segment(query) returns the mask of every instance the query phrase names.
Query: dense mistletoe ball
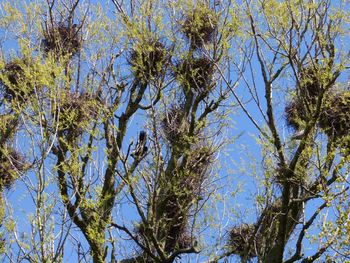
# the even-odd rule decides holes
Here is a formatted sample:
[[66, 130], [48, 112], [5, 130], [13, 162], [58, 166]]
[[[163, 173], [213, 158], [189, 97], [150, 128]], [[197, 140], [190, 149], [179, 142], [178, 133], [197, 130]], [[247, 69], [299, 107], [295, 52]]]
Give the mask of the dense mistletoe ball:
[[136, 78], [147, 82], [153, 79], [156, 79], [164, 74], [166, 64], [169, 58], [168, 52], [164, 44], [157, 40], [152, 39], [148, 39], [134, 44], [130, 57], [129, 62], [131, 64], [133, 73]]
[[20, 101], [24, 101], [31, 95], [34, 93], [34, 82], [30, 75], [28, 61], [23, 59], [15, 59], [14, 61], [8, 62], [2, 70], [0, 77], [0, 84], [4, 98], [8, 100], [16, 99]]
[[74, 24], [67, 25], [67, 24], [61, 22], [56, 25], [47, 27], [44, 31], [44, 39], [42, 40], [41, 47], [43, 52], [47, 53], [52, 52], [58, 56], [73, 56], [81, 50], [82, 44], [82, 40], [78, 25]]
[[95, 119], [101, 107], [100, 103], [98, 101], [93, 95], [85, 93], [78, 93], [67, 91], [62, 94], [61, 99], [61, 103], [57, 107], [55, 111], [55, 120], [58, 121], [58, 132], [69, 140], [75, 139], [79, 136], [88, 128], [91, 121]]
[[214, 10], [210, 8], [205, 4], [198, 4], [198, 6], [193, 10], [187, 13], [183, 21], [182, 25], [181, 30], [187, 38], [191, 44], [192, 48], [201, 48], [205, 44], [213, 41], [218, 25], [218, 20]]
[[6, 188], [10, 188], [14, 182], [18, 177], [20, 173], [24, 171], [25, 167], [26, 166], [24, 157], [18, 152], [13, 149], [8, 149], [6, 150], [2, 149], [0, 153], [0, 189]]
[[175, 70], [176, 72], [176, 76], [178, 80], [186, 90], [190, 89], [199, 93], [208, 92], [213, 86], [213, 77], [215, 69], [215, 65], [213, 61], [209, 58], [205, 57], [198, 57], [200, 58], [193, 57], [185, 59], [178, 63]]
[[330, 137], [337, 140], [342, 139], [350, 134], [350, 91], [344, 91], [338, 93], [330, 98], [330, 99], [325, 101], [324, 109], [321, 113], [319, 120], [319, 125], [322, 130]]

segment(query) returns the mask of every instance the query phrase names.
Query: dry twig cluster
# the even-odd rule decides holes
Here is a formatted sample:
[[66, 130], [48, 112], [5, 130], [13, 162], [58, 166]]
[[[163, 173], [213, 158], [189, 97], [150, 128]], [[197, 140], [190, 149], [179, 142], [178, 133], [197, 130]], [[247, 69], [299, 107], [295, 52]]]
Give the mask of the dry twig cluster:
[[181, 30], [185, 35], [188, 39], [192, 48], [201, 48], [205, 44], [213, 41], [216, 32], [218, 27], [218, 20], [214, 11], [204, 4], [199, 3], [197, 7], [193, 10], [187, 14], [182, 24]]
[[41, 45], [43, 52], [47, 53], [52, 52], [58, 56], [72, 56], [78, 53], [82, 47], [82, 41], [80, 31], [80, 27], [75, 24], [70, 24], [68, 25], [64, 23], [60, 22], [51, 26], [47, 26], [44, 31], [44, 38], [42, 41]]

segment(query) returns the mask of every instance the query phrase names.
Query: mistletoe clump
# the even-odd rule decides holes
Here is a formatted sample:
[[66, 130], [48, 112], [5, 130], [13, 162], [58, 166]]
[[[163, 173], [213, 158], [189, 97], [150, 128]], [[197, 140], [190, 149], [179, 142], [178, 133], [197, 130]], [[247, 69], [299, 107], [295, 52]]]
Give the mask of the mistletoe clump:
[[133, 73], [136, 78], [140, 80], [148, 81], [152, 79], [156, 79], [164, 74], [166, 64], [169, 58], [168, 52], [164, 44], [157, 40], [152, 39], [148, 39], [134, 44], [131, 54], [129, 62], [131, 64]]
[[[319, 65], [315, 65], [302, 68], [299, 73], [299, 84], [296, 90], [296, 94], [294, 95], [292, 99], [285, 108], [285, 113], [287, 124], [295, 129], [299, 129], [308, 119], [314, 112], [316, 108], [317, 103], [317, 99], [321, 96], [331, 96], [332, 91], [333, 91], [332, 87], [328, 87], [330, 80], [328, 75], [327, 70]], [[325, 90], [327, 86], [328, 90]]]
[[44, 38], [41, 44], [42, 50], [46, 53], [52, 52], [56, 55], [61, 56], [65, 56], [67, 55], [72, 56], [76, 54], [81, 50], [82, 44], [82, 40], [79, 26], [76, 24], [67, 24], [60, 22], [51, 26], [47, 26], [44, 31]]
[[176, 224], [169, 228], [167, 241], [165, 247], [165, 251], [169, 251], [168, 252], [180, 249], [187, 249], [191, 247], [194, 241], [193, 237], [188, 229], [188, 224], [186, 220], [180, 219], [178, 221], [174, 221], [174, 220], [170, 221], [170, 223], [176, 223]]
[[[155, 209], [150, 209], [155, 212], [150, 214], [151, 218], [147, 224], [142, 223], [135, 228], [135, 235], [141, 243], [151, 239], [155, 232], [159, 240], [164, 240], [163, 247], [165, 252], [170, 253], [179, 249], [186, 249], [193, 248], [196, 242], [190, 229], [189, 222], [191, 217], [190, 212], [194, 204], [202, 200], [203, 188], [203, 184], [208, 174], [207, 172], [209, 167], [213, 162], [213, 150], [206, 146], [197, 145], [189, 152], [187, 157], [183, 156], [171, 172], [171, 179], [166, 176], [160, 180], [160, 191], [157, 197], [157, 201], [153, 204]], [[152, 219], [153, 215], [156, 218]]]
[[202, 93], [206, 94], [213, 86], [213, 77], [215, 69], [215, 63], [210, 58], [204, 57], [195, 58], [197, 57], [192, 57], [187, 59], [186, 59], [179, 63], [176, 68], [176, 75], [178, 79], [182, 84], [186, 90], [190, 89], [197, 92], [202, 94]]
[[320, 66], [317, 65], [313, 66], [305, 67], [300, 70], [299, 77], [299, 82], [300, 95], [305, 99], [311, 100], [315, 103], [317, 98], [321, 93], [324, 89], [323, 80], [322, 82], [321, 76], [325, 74], [324, 70], [320, 67]]
[[195, 9], [187, 13], [185, 17], [182, 24], [181, 30], [185, 35], [193, 48], [200, 48], [205, 44], [213, 41], [215, 33], [218, 27], [218, 20], [214, 10], [213, 10], [203, 3], [200, 3]]
[[296, 130], [298, 130], [307, 119], [306, 119], [308, 115], [306, 113], [305, 106], [301, 100], [296, 98], [295, 98], [289, 102], [285, 108], [285, 114], [286, 120], [288, 125]]
[[25, 100], [34, 93], [34, 85], [31, 74], [28, 70], [28, 61], [24, 59], [16, 59], [6, 64], [2, 71], [0, 75], [0, 85], [5, 99], [9, 100], [16, 99], [20, 101], [24, 101]]
[[232, 252], [242, 257], [244, 256], [248, 256], [249, 258], [256, 257], [257, 255], [256, 251], [261, 245], [259, 239], [254, 236], [256, 231], [256, 226], [253, 224], [241, 224], [243, 225], [233, 227], [230, 232], [228, 244]]
[[1, 150], [0, 155], [0, 188], [1, 190], [5, 188], [10, 188], [14, 182], [18, 177], [25, 169], [26, 165], [24, 157], [18, 152], [13, 149], [9, 149], [5, 150]]
[[166, 251], [172, 251], [176, 248], [181, 249], [191, 247], [195, 242], [189, 230], [189, 212], [193, 204], [199, 202], [203, 197], [203, 186], [208, 174], [208, 168], [213, 164], [213, 150], [205, 146], [196, 145], [194, 149], [192, 149], [180, 164], [179, 163], [173, 172], [173, 178], [169, 179], [167, 186], [163, 188], [166, 190], [160, 193], [161, 202], [157, 208], [158, 212], [161, 216], [161, 220], [168, 230], [166, 231], [167, 241], [165, 247]]
[[[181, 193], [179, 188], [175, 186], [173, 189], [163, 189], [159, 196], [159, 202], [156, 207], [156, 218], [160, 233], [158, 237], [165, 240], [164, 246], [164, 250], [169, 253], [170, 253], [176, 249], [183, 249], [191, 247], [194, 240], [191, 237], [191, 235], [188, 230], [189, 212], [191, 205], [189, 201], [184, 198], [185, 196]], [[184, 188], [182, 191], [186, 191]]]
[[[228, 247], [232, 253], [238, 255], [245, 260], [256, 257], [259, 257], [269, 252], [274, 245], [278, 237], [277, 235], [279, 218], [283, 215], [282, 210], [282, 199], [278, 198], [271, 204], [265, 207], [258, 220], [255, 224], [243, 224], [232, 228], [229, 233]], [[288, 213], [288, 218], [286, 224], [286, 236], [289, 238], [297, 224], [298, 224], [302, 214], [301, 204], [295, 204]]]
[[185, 112], [182, 105], [174, 104], [167, 110], [167, 111], [161, 123], [163, 133], [167, 141], [168, 141], [173, 144], [178, 144], [183, 145], [186, 141], [186, 136], [188, 132], [189, 128], [189, 123], [185, 115]]
[[98, 112], [100, 108], [99, 104], [96, 98], [90, 94], [85, 93], [79, 94], [80, 93], [65, 92], [62, 96], [62, 100], [61, 104], [57, 107], [56, 111], [56, 119], [58, 122], [59, 134], [64, 136], [69, 140], [75, 139], [79, 136], [88, 128], [90, 123], [98, 116]]
[[19, 118], [12, 114], [2, 114], [4, 115], [0, 115], [0, 147], [4, 145], [8, 140], [8, 139], [12, 138], [15, 133], [19, 123]]
[[344, 91], [336, 94], [326, 103], [325, 108], [320, 115], [319, 121], [319, 125], [321, 129], [325, 132], [327, 136], [338, 142], [344, 142], [349, 140], [346, 138], [349, 134], [350, 128], [350, 91]]
[[214, 162], [214, 151], [211, 147], [205, 146], [200, 146], [196, 145], [189, 155], [184, 169], [186, 176], [185, 175], [180, 185], [188, 192], [185, 194], [192, 194], [188, 197], [191, 198], [201, 199], [201, 187], [208, 173], [208, 170]]

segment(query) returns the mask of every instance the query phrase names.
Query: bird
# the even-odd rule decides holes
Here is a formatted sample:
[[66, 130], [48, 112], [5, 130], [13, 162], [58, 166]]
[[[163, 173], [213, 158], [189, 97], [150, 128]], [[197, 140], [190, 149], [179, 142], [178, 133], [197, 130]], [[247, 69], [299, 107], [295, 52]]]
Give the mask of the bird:
[[49, 41], [45, 38], [41, 40], [40, 46], [40, 50], [41, 50], [46, 53], [50, 50], [50, 45], [51, 45]]
[[291, 138], [291, 140], [300, 140], [304, 137], [304, 133], [305, 133], [304, 129], [302, 129], [295, 132], [295, 133]]
[[134, 159], [138, 159], [142, 157], [147, 153], [148, 149], [147, 145], [146, 147], [147, 139], [147, 134], [145, 131], [141, 131], [139, 134], [139, 137], [137, 143], [133, 152], [131, 155]]

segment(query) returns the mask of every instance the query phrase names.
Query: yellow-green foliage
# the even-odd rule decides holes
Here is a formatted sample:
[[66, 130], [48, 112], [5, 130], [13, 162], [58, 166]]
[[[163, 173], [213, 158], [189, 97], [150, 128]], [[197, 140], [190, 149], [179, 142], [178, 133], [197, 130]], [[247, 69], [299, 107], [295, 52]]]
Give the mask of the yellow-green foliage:
[[97, 100], [92, 96], [88, 94], [80, 94], [69, 92], [61, 92], [60, 103], [58, 104], [54, 114], [58, 123], [59, 131], [65, 133], [69, 137], [71, 136], [76, 137], [89, 128], [89, 124], [97, 117], [101, 107]]
[[136, 78], [144, 80], [156, 79], [161, 76], [162, 73], [166, 73], [162, 69], [167, 61], [168, 57], [167, 51], [164, 45], [160, 41], [155, 39], [149, 38], [138, 41], [133, 45], [133, 49], [130, 62], [132, 66], [132, 70]]
[[[18, 121], [18, 117], [12, 114], [5, 114], [0, 116], [0, 130], [1, 142], [3, 142], [2, 140], [10, 138], [8, 137], [13, 137], [14, 133], [14, 130], [13, 130], [15, 126]], [[1, 145], [0, 145], [1, 148], [3, 146]]]
[[[6, 63], [3, 60], [1, 63], [5, 69], [0, 73], [0, 82], [2, 83], [5, 95], [8, 99], [17, 99], [21, 101], [29, 99], [36, 97], [43, 87], [49, 87], [53, 86], [55, 82], [54, 77], [55, 77], [55, 73], [61, 69], [59, 66], [55, 66], [51, 65], [51, 61], [49, 60], [43, 63], [41, 59], [33, 57], [29, 57], [29, 54], [24, 54], [23, 58], [16, 58]], [[25, 52], [27, 51], [23, 50]]]
[[200, 1], [194, 8], [189, 8], [185, 14], [185, 18], [182, 22], [181, 29], [186, 36], [190, 40], [192, 47], [201, 47], [204, 43], [208, 43], [212, 41], [214, 37], [215, 32], [218, 26], [218, 18], [214, 10], [213, 10], [205, 3]]
[[320, 115], [320, 121], [319, 119], [320, 126], [327, 135], [331, 138], [335, 139], [339, 143], [347, 148], [349, 147], [350, 113], [350, 92], [348, 91], [338, 92], [340, 91], [335, 91], [334, 94], [329, 94], [326, 99], [325, 97], [323, 109]]

